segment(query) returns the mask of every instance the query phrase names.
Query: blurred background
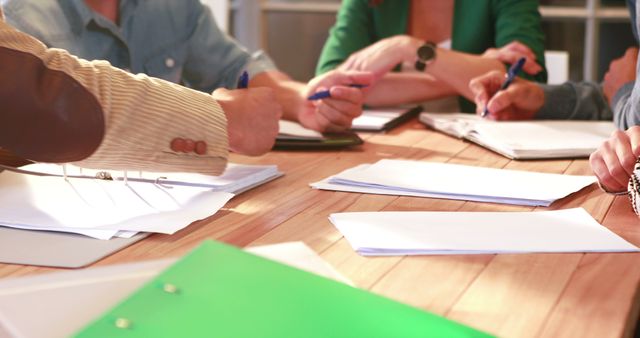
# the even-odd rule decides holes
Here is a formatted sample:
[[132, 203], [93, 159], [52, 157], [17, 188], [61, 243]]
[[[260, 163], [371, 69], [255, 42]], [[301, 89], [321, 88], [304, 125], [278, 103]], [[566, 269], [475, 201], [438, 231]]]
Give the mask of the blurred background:
[[[316, 61], [340, 5], [341, 0], [228, 0], [202, 0], [212, 6], [226, 7], [228, 15], [221, 20], [226, 20], [229, 33], [252, 50], [262, 49], [268, 52], [280, 68], [298, 80], [306, 81], [313, 77]], [[568, 70], [568, 78], [573, 81], [592, 80], [601, 80], [608, 68], [610, 61], [622, 55], [627, 48], [636, 44], [631, 31], [629, 16], [624, 0], [540, 0], [540, 10], [543, 20], [543, 29], [546, 35], [546, 50], [566, 51], [569, 55]]]

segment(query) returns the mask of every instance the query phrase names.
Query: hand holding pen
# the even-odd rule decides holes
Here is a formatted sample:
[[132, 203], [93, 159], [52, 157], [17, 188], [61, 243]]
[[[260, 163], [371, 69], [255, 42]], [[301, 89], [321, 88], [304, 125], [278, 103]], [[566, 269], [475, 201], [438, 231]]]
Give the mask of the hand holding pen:
[[503, 71], [493, 71], [478, 77], [471, 80], [469, 86], [474, 96], [478, 114], [495, 120], [529, 120], [533, 119], [544, 103], [545, 99], [543, 90], [538, 84], [516, 77], [518, 72], [518, 64], [525, 62], [521, 60], [512, 66], [509, 73], [505, 75]]
[[348, 129], [353, 119], [361, 115], [365, 97], [365, 93], [362, 88], [372, 85], [374, 75], [370, 72], [350, 71], [333, 70], [311, 80], [306, 86], [302, 94], [303, 103], [297, 117], [298, 121], [305, 127], [319, 131], [338, 131]]
[[[504, 81], [498, 91], [502, 91], [508, 88], [516, 77], [520, 72], [526, 61], [526, 58], [522, 57], [514, 64], [510, 67]], [[484, 119], [489, 113], [488, 107], [487, 109], [486, 105], [481, 115]]]

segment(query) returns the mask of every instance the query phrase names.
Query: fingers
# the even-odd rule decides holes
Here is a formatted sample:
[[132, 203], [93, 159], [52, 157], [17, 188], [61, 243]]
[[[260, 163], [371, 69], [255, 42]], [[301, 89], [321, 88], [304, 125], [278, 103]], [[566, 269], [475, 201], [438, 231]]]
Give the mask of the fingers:
[[341, 71], [337, 72], [334, 72], [325, 78], [324, 81], [321, 81], [321, 85], [327, 86], [348, 85], [353, 85], [368, 86], [373, 84], [374, 77], [373, 73], [366, 71]]
[[307, 120], [303, 125], [308, 128], [322, 132], [335, 132], [347, 130], [351, 127], [352, 119], [334, 108], [327, 104], [323, 104], [315, 108], [314, 112], [311, 116], [311, 120]]
[[636, 158], [632, 150], [630, 140], [628, 136], [624, 132], [620, 131], [616, 131], [613, 136], [611, 142], [613, 149], [615, 152], [614, 156], [621, 167], [618, 172], [615, 173], [624, 178], [624, 182], [626, 183], [633, 172], [633, 168], [636, 162]]
[[625, 132], [617, 131], [612, 134], [610, 139], [603, 143], [599, 149], [590, 156], [590, 163], [594, 172], [605, 189], [609, 191], [622, 191], [626, 189], [629, 178], [632, 173], [636, 158], [631, 149], [631, 140]]
[[640, 126], [635, 126], [630, 128], [626, 131], [626, 133], [630, 142], [632, 151], [634, 155], [636, 158], [640, 157]]
[[625, 53], [624, 58], [629, 58], [634, 60], [637, 59], [638, 55], [638, 48], [636, 47], [631, 47], [627, 49]]
[[325, 99], [315, 104], [315, 110], [316, 122], [319, 129], [324, 131], [328, 129], [334, 131], [347, 129], [351, 126], [352, 120], [362, 114], [362, 104], [364, 96], [361, 90], [357, 88], [338, 86], [330, 88], [331, 98]]
[[509, 120], [513, 119], [513, 115], [508, 112], [512, 110], [513, 102], [513, 90], [510, 88], [505, 89], [507, 90], [500, 91], [495, 94], [489, 101], [486, 106], [489, 112], [489, 118], [497, 120]]
[[524, 54], [518, 51], [514, 51], [504, 50], [499, 55], [499, 60], [504, 63], [513, 64], [517, 62], [520, 58], [525, 57], [526, 59], [523, 69], [527, 74], [534, 75], [542, 71], [542, 67], [535, 61], [535, 55], [531, 54]]
[[486, 106], [489, 99], [491, 97], [498, 91], [501, 85], [504, 80], [504, 73], [499, 71], [493, 71], [486, 74], [473, 79], [469, 82], [469, 87], [472, 92], [474, 96], [474, 100], [477, 106], [479, 114]]
[[513, 41], [503, 47], [523, 54], [527, 54], [524, 56], [531, 57], [534, 61], [536, 57], [535, 55], [528, 46], [516, 40], [517, 41]]
[[605, 163], [600, 152], [600, 148], [599, 150], [591, 154], [589, 161], [593, 172], [604, 189], [609, 192], [619, 192], [625, 190], [626, 186], [617, 181], [609, 171], [608, 167]]

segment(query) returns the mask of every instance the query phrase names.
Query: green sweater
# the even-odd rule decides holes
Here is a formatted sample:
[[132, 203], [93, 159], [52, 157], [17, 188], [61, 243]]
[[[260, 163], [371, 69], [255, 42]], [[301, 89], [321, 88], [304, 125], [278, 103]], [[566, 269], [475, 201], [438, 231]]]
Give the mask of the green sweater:
[[[452, 36], [452, 50], [481, 55], [486, 49], [493, 47], [501, 47], [513, 41], [519, 41], [529, 47], [536, 55], [538, 63], [544, 68], [544, 35], [541, 29], [537, 0], [455, 0]], [[321, 74], [335, 68], [346, 60], [351, 54], [387, 37], [405, 34], [408, 26], [410, 0], [387, 0], [378, 6], [371, 7], [368, 0], [343, 0], [336, 22], [324, 46], [317, 67], [316, 73]], [[539, 82], [546, 82], [547, 75], [546, 69], [533, 77], [524, 76]], [[466, 100], [460, 104], [463, 111], [474, 112], [474, 106]]]

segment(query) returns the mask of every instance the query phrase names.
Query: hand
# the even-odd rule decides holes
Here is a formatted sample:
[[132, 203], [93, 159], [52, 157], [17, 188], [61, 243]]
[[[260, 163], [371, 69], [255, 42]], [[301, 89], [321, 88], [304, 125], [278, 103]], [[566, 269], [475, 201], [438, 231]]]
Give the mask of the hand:
[[630, 128], [625, 132], [619, 131], [615, 131], [610, 138], [601, 145], [590, 157], [590, 164], [593, 171], [605, 191], [610, 192], [621, 192], [626, 191], [628, 183], [634, 168], [635, 163], [640, 154], [640, 127], [636, 126]]
[[506, 90], [498, 91], [505, 79], [505, 73], [500, 71], [493, 71], [471, 80], [469, 86], [474, 96], [478, 114], [482, 113], [485, 107], [490, 111], [488, 117], [495, 120], [529, 120], [533, 119], [536, 113], [542, 106], [545, 100], [544, 93], [541, 87], [534, 83], [523, 79], [516, 78]]
[[278, 122], [282, 114], [282, 108], [278, 102], [272, 89], [265, 88], [236, 90], [218, 89], [211, 94], [222, 107], [227, 117], [227, 126], [230, 148], [233, 151], [241, 154], [253, 156], [264, 154], [272, 148], [279, 130]]
[[[371, 86], [373, 79], [373, 75], [369, 72], [347, 71], [334, 70], [319, 76], [311, 80], [306, 87], [302, 94], [304, 103], [298, 115], [298, 119], [301, 124], [307, 128], [319, 131], [340, 131], [350, 128], [353, 119], [361, 115], [365, 96], [363, 92], [367, 89], [363, 89], [351, 87], [348, 85], [355, 84], [366, 86]], [[315, 101], [308, 101], [307, 97], [319, 91], [330, 89], [331, 98]]]
[[423, 44], [423, 41], [406, 35], [398, 35], [381, 40], [353, 54], [337, 69], [345, 71], [351, 70], [362, 71], [371, 71], [374, 75], [375, 79], [379, 79], [394, 68], [397, 65], [406, 61], [411, 62], [415, 61], [417, 49]]
[[544, 69], [536, 62], [536, 56], [529, 47], [517, 41], [514, 41], [500, 48], [488, 48], [482, 55], [482, 57], [495, 59], [506, 64], [515, 64], [520, 58], [525, 57], [526, 61], [523, 67], [523, 71], [528, 74], [535, 75]]
[[638, 48], [634, 47], [628, 49], [622, 57], [612, 61], [607, 72], [604, 77], [603, 89], [605, 96], [611, 105], [614, 96], [623, 85], [630, 82], [634, 82], [636, 78], [636, 64], [638, 56]]

